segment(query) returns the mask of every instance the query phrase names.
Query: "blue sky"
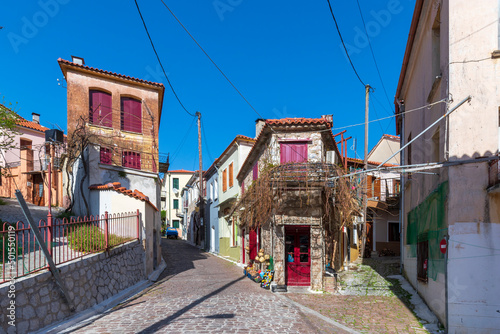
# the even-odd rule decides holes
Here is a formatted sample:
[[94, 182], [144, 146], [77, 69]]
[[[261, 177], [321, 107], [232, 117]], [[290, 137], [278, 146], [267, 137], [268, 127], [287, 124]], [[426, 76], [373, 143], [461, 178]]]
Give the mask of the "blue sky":
[[[204, 1], [186, 0], [177, 2], [164, 0], [171, 9], [263, 118], [302, 117], [318, 117], [333, 113], [334, 129], [364, 122], [364, 88], [353, 72], [345, 55], [326, 1], [272, 1], [226, 0]], [[58, 85], [57, 79], [64, 79], [56, 60], [60, 58], [71, 60], [71, 55], [84, 57], [86, 65], [143, 79], [164, 83], [166, 87], [159, 137], [161, 152], [171, 154], [171, 169], [197, 169], [198, 163], [196, 123], [188, 130], [194, 119], [183, 111], [173, 96], [162, 73], [141, 22], [134, 1], [100, 1], [43, 0], [39, 1], [4, 1], [0, 7], [0, 61], [2, 72], [0, 83], [0, 96], [6, 104], [17, 102], [16, 111], [29, 120], [32, 112], [41, 113], [41, 124], [52, 128], [55, 123], [66, 131], [66, 89]], [[204, 168], [208, 167], [222, 152], [237, 134], [254, 137], [255, 121], [259, 117], [233, 89], [174, 19], [160, 1], [137, 0], [162, 62], [179, 97], [190, 112], [201, 111], [206, 137], [204, 145]], [[415, 0], [359, 1], [388, 97], [385, 94], [371, 55], [356, 1], [332, 1], [332, 6], [353, 62], [363, 81], [375, 88], [370, 104], [370, 120], [390, 116], [394, 110], [393, 101], [413, 12]], [[383, 133], [395, 134], [394, 119], [370, 123], [369, 148], [373, 147]], [[349, 127], [346, 135], [357, 138], [357, 156], [362, 159], [364, 126]], [[355, 151], [349, 150], [349, 156], [354, 157]]]

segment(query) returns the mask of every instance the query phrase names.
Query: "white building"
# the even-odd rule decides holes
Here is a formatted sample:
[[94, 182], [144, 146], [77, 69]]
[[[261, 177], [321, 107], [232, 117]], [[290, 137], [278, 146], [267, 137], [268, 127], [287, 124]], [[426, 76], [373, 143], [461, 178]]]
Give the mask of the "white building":
[[[500, 326], [500, 286], [497, 281], [500, 276], [500, 259], [498, 242], [500, 238], [500, 200], [498, 159], [499, 146], [500, 58], [499, 0], [468, 1], [464, 0], [417, 0], [396, 95], [398, 118], [398, 131], [401, 135], [402, 145], [408, 143], [433, 123], [438, 122], [401, 153], [401, 164], [411, 165], [443, 162], [443, 167], [422, 173], [404, 174], [402, 181], [402, 256], [405, 275], [446, 327], [449, 333], [498, 333]], [[468, 97], [472, 98], [442, 120], [438, 119]]]
[[184, 219], [182, 203], [181, 192], [191, 177], [195, 173], [191, 171], [181, 169], [179, 170], [174, 170], [166, 172], [161, 189], [161, 210], [165, 212], [165, 222], [171, 227], [177, 228], [179, 233], [179, 237], [182, 237], [182, 227], [184, 223]]

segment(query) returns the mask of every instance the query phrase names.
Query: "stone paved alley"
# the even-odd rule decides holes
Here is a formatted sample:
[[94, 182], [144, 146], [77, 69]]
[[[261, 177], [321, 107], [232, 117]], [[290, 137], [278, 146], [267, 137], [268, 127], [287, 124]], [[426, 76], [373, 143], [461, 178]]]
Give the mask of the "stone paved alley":
[[[71, 332], [82, 333], [287, 333], [394, 333], [425, 332], [411, 311], [396, 297], [341, 296], [291, 293], [278, 295], [263, 289], [243, 276], [241, 268], [227, 261], [203, 252], [181, 240], [163, 240], [164, 257], [167, 263], [167, 267], [156, 284], [145, 291], [88, 323], [80, 323], [76, 329], [72, 327]], [[292, 300], [312, 308], [329, 318], [323, 319], [307, 312], [306, 308], [296, 304]], [[327, 320], [332, 319], [356, 330], [346, 331]], [[359, 323], [351, 320], [358, 318]]]

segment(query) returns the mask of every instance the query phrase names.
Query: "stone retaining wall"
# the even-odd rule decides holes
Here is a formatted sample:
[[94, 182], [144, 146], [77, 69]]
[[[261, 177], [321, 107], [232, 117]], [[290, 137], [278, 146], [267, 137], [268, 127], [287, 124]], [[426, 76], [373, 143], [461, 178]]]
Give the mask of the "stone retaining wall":
[[[77, 312], [87, 309], [107, 299], [146, 278], [144, 266], [144, 251], [142, 245], [136, 240], [113, 249], [108, 252], [91, 255], [59, 266], [61, 276], [65, 283]], [[15, 299], [8, 298], [10, 282], [0, 285], [0, 333], [26, 333], [40, 329], [74, 314], [70, 310], [50, 272], [43, 272], [39, 274], [21, 278], [15, 281]], [[13, 299], [15, 303], [15, 328], [9, 325], [9, 304]]]

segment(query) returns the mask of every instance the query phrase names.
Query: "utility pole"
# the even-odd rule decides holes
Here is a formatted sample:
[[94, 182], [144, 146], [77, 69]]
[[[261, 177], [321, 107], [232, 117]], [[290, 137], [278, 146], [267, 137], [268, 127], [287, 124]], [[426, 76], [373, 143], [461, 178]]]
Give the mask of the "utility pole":
[[197, 111], [196, 115], [198, 118], [197, 122], [198, 128], [198, 139], [199, 161], [199, 188], [200, 192], [199, 196], [200, 210], [199, 209], [200, 217], [200, 228], [198, 232], [198, 236], [200, 239], [200, 245], [201, 247], [201, 242], [204, 237], [204, 232], [205, 228], [204, 223], [204, 214], [203, 191], [203, 178], [202, 155], [202, 150], [201, 127], [201, 113]]
[[[365, 87], [365, 132], [364, 137], [365, 135], [364, 142], [364, 170], [366, 171], [368, 168], [368, 142], [369, 108], [369, 94], [371, 87], [367, 84]], [[363, 220], [362, 233], [362, 257], [365, 257], [366, 248], [367, 232], [367, 194], [368, 190], [367, 177], [367, 173], [364, 173], [364, 177], [365, 189], [363, 196]]]

